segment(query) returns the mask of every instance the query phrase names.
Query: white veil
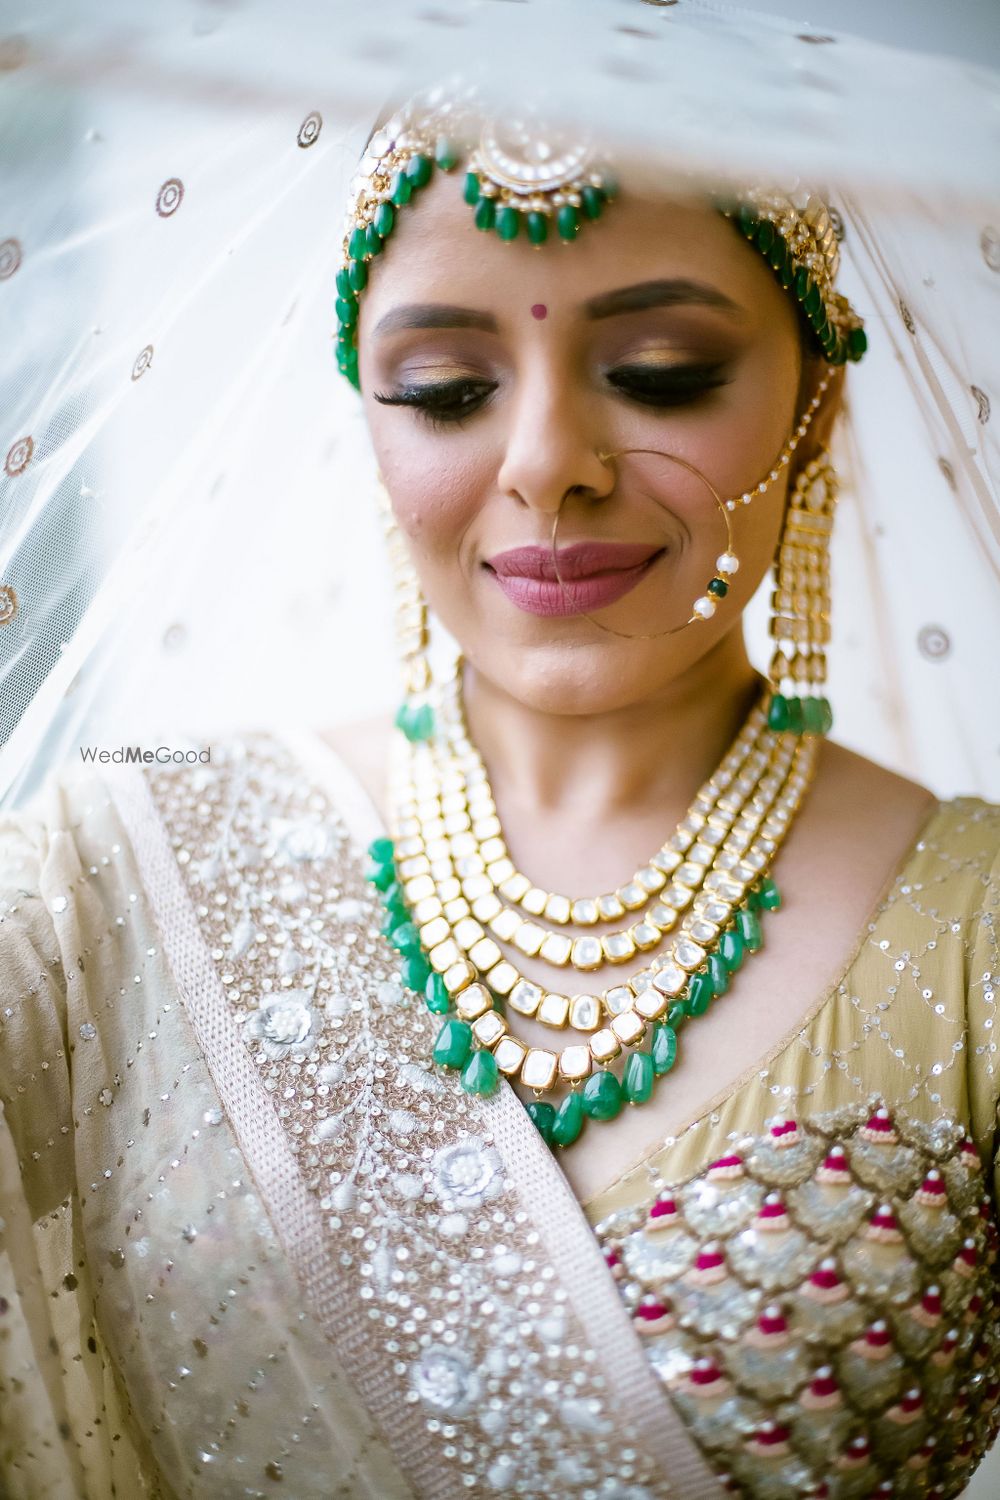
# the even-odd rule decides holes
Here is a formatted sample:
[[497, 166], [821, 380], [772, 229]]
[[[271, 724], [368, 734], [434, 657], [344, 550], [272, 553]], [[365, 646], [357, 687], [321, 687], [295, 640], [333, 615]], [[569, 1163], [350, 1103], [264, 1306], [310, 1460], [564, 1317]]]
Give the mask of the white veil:
[[[175, 0], [139, 10], [115, 0], [84, 10], [56, 0], [0, 27], [0, 380], [0, 804], [24, 801], [52, 767], [88, 748], [204, 746], [232, 729], [326, 725], [371, 714], [398, 702], [388, 569], [374, 498], [374, 469], [358, 398], [333, 361], [334, 289], [348, 181], [383, 98], [460, 71], [499, 105], [533, 91], [554, 120], [583, 123], [665, 184], [672, 172], [822, 182], [844, 225], [840, 285], [865, 319], [870, 351], [848, 374], [849, 415], [835, 457], [845, 483], [834, 542], [834, 628], [830, 688], [839, 739], [937, 789], [1000, 797], [1000, 699], [994, 666], [1000, 634], [1000, 502], [997, 497], [1000, 369], [1000, 22], [982, 6], [812, 5], [813, 23], [695, 0], [383, 0], [378, 7], [265, 4], [265, 0]], [[750, 641], [765, 664], [763, 592], [751, 608]]]

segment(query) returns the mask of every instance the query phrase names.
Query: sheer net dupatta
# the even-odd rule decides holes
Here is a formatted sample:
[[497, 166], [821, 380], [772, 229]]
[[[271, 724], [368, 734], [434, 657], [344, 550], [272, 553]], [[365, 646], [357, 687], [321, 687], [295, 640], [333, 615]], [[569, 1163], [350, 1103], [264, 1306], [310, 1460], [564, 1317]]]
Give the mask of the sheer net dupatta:
[[996, 405], [1000, 388], [994, 327], [1000, 274], [997, 78], [973, 51], [958, 57], [953, 26], [934, 52], [899, 52], [838, 31], [833, 8], [826, 29], [692, 3], [681, 7], [602, 0], [586, 5], [450, 5], [434, 13], [387, 0], [376, 39], [362, 10], [327, 28], [281, 28], [262, 4], [200, 17], [184, 32], [161, 16], [128, 17], [116, 2], [82, 23], [62, 0], [4, 44], [0, 105], [6, 125], [0, 260], [6, 363], [0, 508], [0, 796], [17, 801], [65, 756], [130, 743], [196, 744], [252, 722], [313, 724], [365, 716], [395, 699], [388, 583], [372, 493], [375, 470], [357, 395], [337, 373], [332, 351], [334, 289], [348, 185], [368, 127], [387, 97], [461, 73], [503, 110], [535, 93], [555, 123], [589, 131], [620, 152], [634, 179], [658, 190], [762, 177], [823, 183], [844, 227], [845, 289], [867, 321], [870, 352], [851, 375], [848, 459], [834, 562], [837, 620], [830, 670], [839, 731], [850, 742], [947, 792], [995, 792], [997, 697], [983, 694], [997, 625]]

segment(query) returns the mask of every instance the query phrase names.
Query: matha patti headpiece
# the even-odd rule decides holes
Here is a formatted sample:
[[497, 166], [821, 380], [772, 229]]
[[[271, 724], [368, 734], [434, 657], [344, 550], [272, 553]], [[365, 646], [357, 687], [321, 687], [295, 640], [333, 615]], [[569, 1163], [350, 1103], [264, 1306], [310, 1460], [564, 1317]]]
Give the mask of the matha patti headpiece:
[[[611, 161], [587, 142], [553, 131], [530, 110], [515, 120], [484, 117], [470, 88], [450, 94], [438, 87], [409, 101], [372, 134], [353, 180], [343, 243], [343, 264], [337, 275], [335, 352], [339, 369], [360, 390], [356, 336], [360, 295], [368, 284], [369, 263], [380, 254], [401, 209], [415, 200], [437, 170], [450, 174], [464, 164], [464, 195], [478, 228], [510, 242], [522, 235], [536, 248], [552, 239], [569, 244], [587, 221], [598, 220], [618, 190]], [[832, 366], [859, 360], [868, 346], [861, 320], [835, 286], [840, 256], [833, 217], [820, 198], [807, 191], [790, 195], [768, 188], [747, 188], [733, 198], [715, 200], [766, 260], [781, 284], [797, 300], [819, 351]]]

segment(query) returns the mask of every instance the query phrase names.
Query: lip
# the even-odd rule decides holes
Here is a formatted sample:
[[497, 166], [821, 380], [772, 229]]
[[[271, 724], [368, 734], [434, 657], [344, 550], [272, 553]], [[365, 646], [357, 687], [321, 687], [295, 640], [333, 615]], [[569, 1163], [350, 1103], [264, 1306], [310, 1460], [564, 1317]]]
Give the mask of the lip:
[[633, 589], [652, 568], [665, 549], [647, 544], [583, 542], [559, 549], [557, 554], [565, 590], [556, 575], [550, 549], [538, 547], [514, 548], [488, 559], [487, 566], [506, 597], [524, 611], [542, 616], [569, 616], [611, 604]]

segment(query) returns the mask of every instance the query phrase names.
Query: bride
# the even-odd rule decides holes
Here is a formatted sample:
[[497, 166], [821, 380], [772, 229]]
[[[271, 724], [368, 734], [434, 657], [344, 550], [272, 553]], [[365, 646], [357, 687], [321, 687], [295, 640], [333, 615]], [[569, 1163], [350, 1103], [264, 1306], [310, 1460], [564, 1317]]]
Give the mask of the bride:
[[[831, 614], [826, 560], [838, 489], [831, 458], [851, 363], [865, 353], [861, 320], [836, 288], [837, 240], [827, 204], [748, 188], [737, 202], [677, 188], [662, 197], [580, 148], [529, 134], [523, 160], [490, 128], [471, 138], [424, 103], [382, 122], [355, 178], [338, 287], [338, 365], [357, 387], [384, 487], [408, 697], [397, 713], [312, 734], [253, 733], [226, 741], [206, 766], [148, 766], [48, 784], [44, 799], [2, 820], [0, 1238], [0, 1470], [10, 1495], [357, 1495], [778, 1496], [959, 1495], [996, 1433], [1000, 1368], [991, 1169], [998, 1097], [994, 1031], [1000, 808], [975, 796], [946, 800], [830, 740], [824, 664]], [[772, 660], [766, 678], [749, 664], [742, 614], [773, 561]], [[459, 646], [451, 671], [434, 673], [428, 651], [428, 611]]]

